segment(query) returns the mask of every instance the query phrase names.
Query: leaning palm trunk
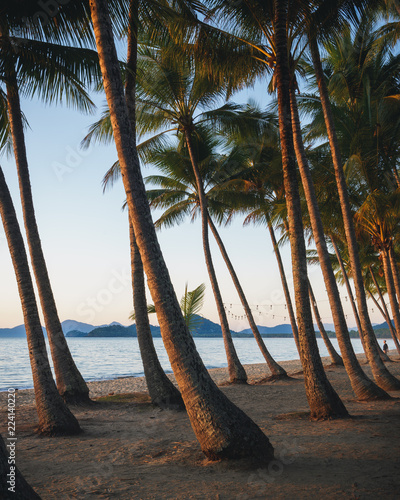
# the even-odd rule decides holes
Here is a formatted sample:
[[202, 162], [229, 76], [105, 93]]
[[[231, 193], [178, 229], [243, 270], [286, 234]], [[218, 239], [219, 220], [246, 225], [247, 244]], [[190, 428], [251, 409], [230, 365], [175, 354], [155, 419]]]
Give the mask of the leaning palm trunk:
[[[138, 342], [147, 385], [150, 397], [153, 403], [163, 408], [184, 409], [184, 404], [180, 392], [166, 375], [159, 361], [151, 333], [146, 301], [145, 284], [143, 266], [136, 240], [132, 223], [129, 217], [132, 281], [135, 318]], [[138, 2], [131, 0], [130, 4], [128, 37], [127, 44], [127, 67], [125, 85], [125, 95], [132, 133], [135, 133], [136, 118], [135, 107], [136, 98], [135, 93], [137, 62], [137, 42]]]
[[0, 435], [0, 498], [18, 500], [40, 500], [40, 497], [25, 480], [25, 479], [17, 467], [15, 471], [15, 485], [13, 490], [10, 490], [11, 484], [9, 484], [7, 474], [10, 474], [10, 465], [8, 462], [8, 457], [9, 455], [2, 437]]
[[277, 260], [281, 280], [284, 293], [292, 330], [293, 335], [296, 345], [298, 351], [300, 354], [300, 348], [298, 334], [298, 330], [289, 289], [283, 264], [279, 249], [271, 222], [268, 220], [268, 227], [274, 250], [275, 255]]
[[334, 236], [330, 234], [330, 239], [337, 259], [340, 267], [348, 295], [349, 300], [353, 311], [354, 318], [356, 322], [357, 327], [364, 351], [367, 352], [364, 344], [364, 338], [362, 334], [361, 322], [359, 316], [353, 294], [350, 283], [344, 263], [338, 247], [335, 240]]
[[32, 266], [37, 285], [52, 357], [58, 390], [67, 403], [84, 403], [89, 401], [89, 390], [72, 357], [60, 323], [43, 253], [34, 209], [26, 151], [18, 87], [15, 71], [10, 73], [7, 84], [8, 113], [12, 136], [15, 159], [17, 167], [23, 214], [25, 227]]
[[[367, 290], [370, 296], [377, 308], [381, 313], [387, 324], [396, 348], [398, 353], [399, 355], [400, 353], [400, 345], [398, 340], [396, 336], [396, 332], [391, 322], [389, 315], [385, 313], [385, 312], [371, 291]], [[385, 306], [386, 308], [386, 303]], [[386, 310], [387, 312], [387, 307]]]
[[344, 364], [354, 392], [358, 400], [376, 399], [386, 396], [382, 390], [367, 377], [360, 366], [352, 346], [344, 314], [336, 281], [328, 252], [314, 186], [304, 148], [301, 132], [300, 123], [294, 87], [292, 85], [290, 93], [291, 114], [294, 140], [294, 147], [310, 218], [314, 240], [316, 245], [320, 265], [326, 286], [336, 334]]
[[364, 287], [353, 220], [341, 158], [327, 87], [319, 54], [318, 44], [314, 36], [309, 35], [309, 40], [312, 58], [318, 84], [327, 132], [331, 151], [342, 214], [352, 273], [356, 294], [358, 309], [361, 325], [360, 333], [363, 337], [367, 358], [370, 364], [373, 375], [377, 384], [385, 390], [400, 390], [400, 381], [389, 372], [381, 360], [371, 322], [369, 317], [365, 291]]
[[400, 279], [398, 266], [397, 264], [394, 249], [392, 244], [389, 248], [389, 256], [390, 264], [392, 272], [394, 285], [397, 297], [397, 301], [400, 302]]
[[336, 351], [333, 345], [328, 336], [324, 326], [322, 322], [321, 318], [315, 297], [312, 287], [309, 281], [309, 293], [311, 304], [313, 311], [315, 320], [316, 320], [319, 331], [327, 349], [333, 365], [343, 366], [343, 361], [339, 354]]
[[129, 121], [108, 9], [107, 0], [91, 0], [90, 5], [92, 18], [106, 95], [110, 110], [111, 120], [131, 220], [152, 297], [157, 313], [163, 339], [192, 427], [204, 453], [212, 459], [254, 456], [270, 462], [273, 458], [273, 449], [268, 439], [254, 422], [222, 393], [212, 380], [199, 355], [183, 318], [156, 235], [141, 174], [134, 136]]
[[208, 222], [210, 227], [232, 279], [240, 299], [253, 334], [260, 349], [265, 359], [272, 374], [271, 379], [279, 379], [287, 377], [287, 373], [273, 358], [269, 352], [260, 334], [256, 324], [250, 307], [232, 264], [226, 251], [225, 247], [213, 222], [209, 215]]
[[159, 361], [152, 337], [148, 315], [145, 291], [145, 286], [143, 266], [135, 238], [132, 223], [130, 223], [131, 266], [132, 270], [132, 281], [135, 319], [137, 335], [144, 371], [147, 386], [152, 403], [164, 408], [177, 409], [184, 409], [183, 401], [180, 393], [171, 381], [166, 375]]
[[390, 263], [389, 250], [383, 249], [380, 254], [382, 260], [387, 291], [389, 298], [390, 305], [393, 318], [397, 335], [399, 335], [400, 329], [400, 314], [398, 302], [396, 297], [396, 293], [394, 284], [392, 271]]
[[209, 216], [207, 206], [207, 202], [200, 173], [193, 150], [191, 135], [190, 131], [186, 129], [185, 134], [186, 142], [192, 166], [196, 180], [198, 194], [201, 214], [203, 247], [207, 269], [218, 311], [227, 358], [229, 375], [231, 383], [247, 383], [247, 375], [239, 359], [235, 349], [220, 291], [213, 263], [209, 244], [208, 225]]
[[0, 169], [0, 212], [16, 276], [23, 313], [34, 386], [36, 405], [39, 421], [39, 433], [49, 435], [76, 434], [81, 431], [77, 420], [67, 407], [58, 391], [53, 379], [48, 359], [44, 337], [40, 321], [32, 282], [30, 274], [28, 262], [22, 237], [10, 194], [1, 167]]
[[[331, 242], [335, 252], [342, 274], [346, 287], [348, 294], [349, 301], [351, 305], [356, 323], [359, 335], [363, 348], [364, 352], [367, 353], [367, 349], [362, 331], [361, 323], [356, 304], [350, 284], [347, 272], [340, 252], [333, 235], [330, 235]], [[376, 345], [378, 353], [382, 361], [390, 361], [387, 355], [383, 352], [378, 343], [374, 334], [373, 340]]]
[[[369, 269], [372, 278], [379, 296], [382, 306], [381, 312], [387, 323], [393, 339], [397, 350], [400, 355], [400, 344], [397, 337], [398, 335], [397, 330], [393, 326], [382, 292], [380, 287], [376, 279], [375, 274], [373, 271], [372, 266], [370, 266]], [[376, 304], [379, 309], [380, 307], [378, 302], [377, 304], [375, 297], [371, 294], [370, 294]]]
[[318, 350], [314, 331], [308, 291], [306, 253], [296, 170], [290, 109], [290, 92], [289, 85], [290, 79], [286, 27], [288, 0], [274, 0], [274, 17], [276, 60], [275, 76], [277, 84], [280, 138], [281, 144], [284, 184], [288, 216], [292, 261], [292, 266], [301, 360], [304, 374], [307, 399], [311, 410], [311, 417], [323, 419], [337, 417], [347, 417], [348, 413], [344, 405], [326, 377]]

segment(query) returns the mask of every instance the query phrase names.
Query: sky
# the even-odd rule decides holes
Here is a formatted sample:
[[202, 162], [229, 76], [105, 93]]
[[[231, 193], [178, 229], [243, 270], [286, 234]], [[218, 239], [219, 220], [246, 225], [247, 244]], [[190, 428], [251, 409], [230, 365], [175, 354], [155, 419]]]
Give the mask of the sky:
[[[26, 144], [36, 216], [49, 273], [61, 321], [71, 319], [96, 325], [108, 324], [115, 321], [127, 326], [132, 323], [129, 318], [133, 308], [130, 269], [129, 238], [127, 216], [121, 209], [125, 197], [122, 182], [118, 182], [103, 194], [101, 182], [105, 173], [117, 158], [115, 146], [94, 145], [88, 150], [81, 150], [80, 143], [90, 126], [98, 117], [105, 102], [103, 96], [98, 95], [95, 100], [98, 107], [94, 115], [85, 115], [62, 106], [45, 106], [37, 101], [22, 100], [22, 108], [30, 127], [26, 131]], [[221, 228], [220, 233], [259, 325], [270, 326], [289, 322], [277, 266], [267, 227], [242, 227], [243, 219], [238, 218], [227, 228]], [[203, 257], [200, 220], [158, 232], [163, 254], [178, 298], [183, 295], [186, 281], [190, 290], [206, 282], [206, 299], [201, 315], [217, 323], [218, 316]], [[0, 226], [0, 328], [9, 328], [22, 324], [23, 319], [15, 277], [4, 233]], [[237, 331], [248, 328], [237, 294], [216, 246], [212, 241], [212, 253], [224, 303], [228, 307], [230, 328]], [[332, 323], [327, 296], [319, 267], [314, 265], [309, 271], [324, 323]], [[14, 159], [3, 155], [0, 159], [22, 228], [23, 227], [17, 178]], [[237, 102], [245, 102], [251, 97], [262, 105], [267, 103], [266, 84], [262, 82], [232, 99]], [[287, 244], [281, 251], [292, 293], [290, 250]], [[346, 290], [340, 289], [349, 327], [355, 326]], [[370, 303], [371, 320], [377, 323], [384, 321]], [[144, 168], [144, 176], [155, 171]], [[151, 317], [151, 322], [156, 325], [156, 317]]]

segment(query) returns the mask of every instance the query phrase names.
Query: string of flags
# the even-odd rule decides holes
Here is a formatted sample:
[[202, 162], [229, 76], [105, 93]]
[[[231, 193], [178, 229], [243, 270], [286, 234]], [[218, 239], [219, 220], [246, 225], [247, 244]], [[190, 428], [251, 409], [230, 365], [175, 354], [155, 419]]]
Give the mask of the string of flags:
[[[269, 303], [265, 304], [249, 304], [250, 309], [252, 314], [255, 319], [267, 316], [270, 319], [280, 319], [284, 321], [289, 321], [290, 317], [288, 316], [287, 305], [286, 303]], [[224, 303], [224, 308], [229, 319], [242, 321], [247, 319], [247, 315], [243, 306], [241, 303], [235, 303], [232, 302], [228, 303]], [[321, 299], [323, 300], [318, 300], [317, 305], [329, 302], [329, 299]], [[332, 316], [321, 316], [321, 319], [325, 320], [332, 319]], [[341, 298], [346, 302], [349, 303], [348, 295]], [[371, 307], [370, 310], [371, 314], [375, 312], [375, 308]], [[346, 321], [349, 315], [345, 314]]]

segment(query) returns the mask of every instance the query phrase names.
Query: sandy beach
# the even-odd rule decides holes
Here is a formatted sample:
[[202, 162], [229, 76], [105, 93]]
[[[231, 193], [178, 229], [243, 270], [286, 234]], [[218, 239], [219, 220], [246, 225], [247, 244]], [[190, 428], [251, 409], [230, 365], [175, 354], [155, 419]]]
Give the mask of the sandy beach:
[[[125, 378], [89, 383], [91, 397], [98, 402], [88, 407], [71, 407], [84, 432], [77, 437], [48, 438], [35, 435], [37, 420], [32, 389], [17, 392], [17, 464], [27, 479], [44, 500], [56, 499], [226, 499], [247, 500], [259, 498], [298, 499], [320, 498], [329, 499], [368, 499], [377, 498], [398, 499], [400, 494], [399, 462], [400, 456], [400, 394], [392, 393], [393, 399], [385, 402], [356, 402], [343, 367], [329, 367], [329, 360], [324, 358], [328, 377], [342, 398], [352, 417], [348, 419], [317, 422], [309, 420], [300, 361], [290, 361], [281, 363], [293, 378], [287, 381], [260, 382], [269, 373], [265, 364], [245, 365], [249, 380], [248, 386], [229, 386], [226, 368], [210, 370], [212, 377], [230, 399], [247, 413], [264, 431], [274, 446], [276, 460], [267, 467], [258, 467], [243, 460], [224, 462], [209, 462], [202, 453], [185, 413], [159, 409], [150, 404], [144, 378]], [[0, 393], [1, 431], [5, 436], [6, 410], [6, 393]], [[400, 377], [400, 361], [394, 356], [389, 370]], [[362, 367], [370, 374], [368, 364]]]

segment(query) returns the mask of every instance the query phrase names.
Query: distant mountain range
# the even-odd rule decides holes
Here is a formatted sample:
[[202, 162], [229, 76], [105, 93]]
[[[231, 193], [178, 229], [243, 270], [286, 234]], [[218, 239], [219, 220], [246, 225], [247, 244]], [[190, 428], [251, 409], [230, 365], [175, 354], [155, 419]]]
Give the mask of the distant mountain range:
[[[117, 322], [113, 322], [108, 325], [103, 325], [97, 326], [73, 320], [65, 320], [62, 324], [63, 331], [66, 337], [136, 337], [136, 325], [131, 325], [126, 327]], [[193, 337], [221, 337], [222, 333], [220, 325], [202, 317], [201, 325], [193, 333]], [[282, 324], [272, 327], [258, 326], [261, 335], [275, 337], [292, 337], [292, 327], [288, 324]], [[22, 338], [26, 337], [24, 324], [13, 328], [0, 328], [0, 338]], [[389, 334], [387, 322], [373, 326], [378, 336], [384, 336]], [[251, 328], [248, 328], [238, 332], [232, 331], [232, 337], [248, 337], [252, 336]], [[160, 327], [151, 325], [151, 330], [153, 337], [160, 337]], [[325, 325], [327, 331], [333, 331], [333, 325]], [[46, 331], [43, 327], [44, 334], [46, 335]]]

